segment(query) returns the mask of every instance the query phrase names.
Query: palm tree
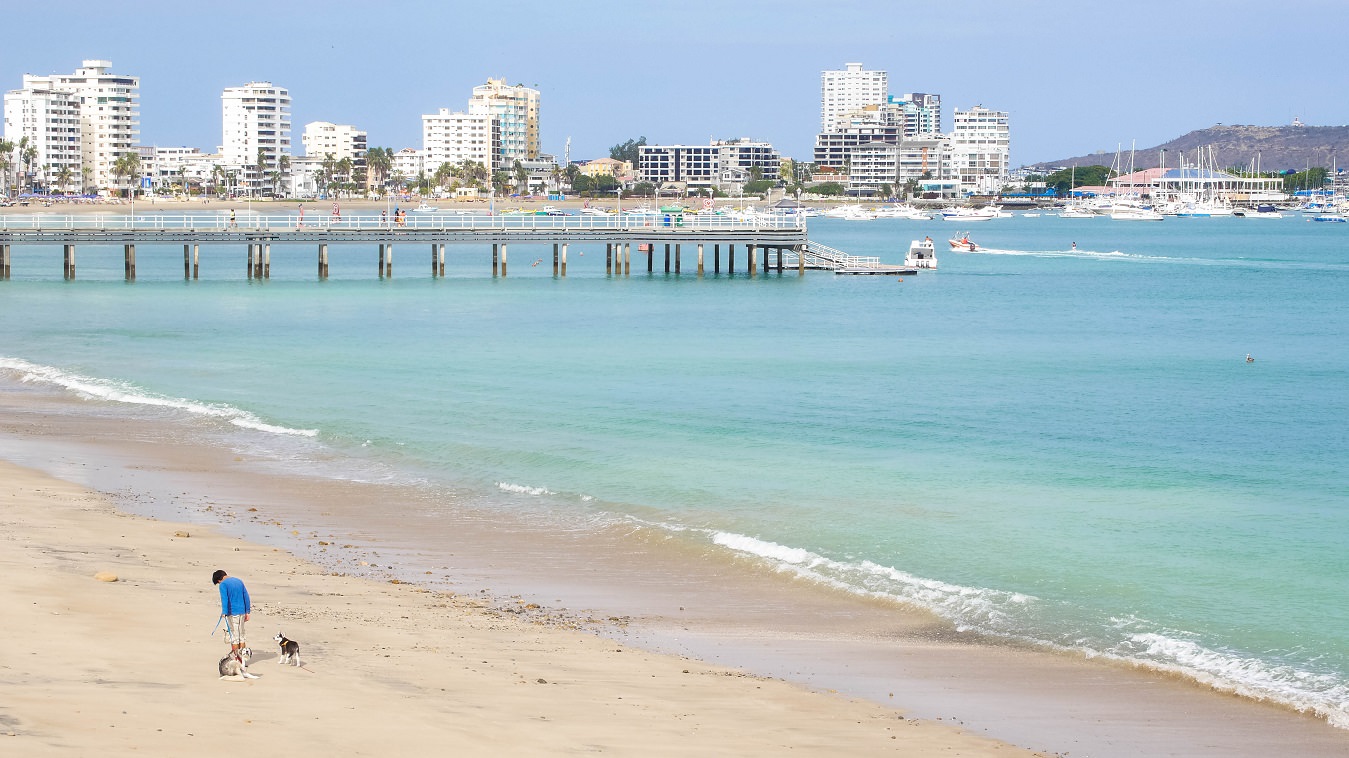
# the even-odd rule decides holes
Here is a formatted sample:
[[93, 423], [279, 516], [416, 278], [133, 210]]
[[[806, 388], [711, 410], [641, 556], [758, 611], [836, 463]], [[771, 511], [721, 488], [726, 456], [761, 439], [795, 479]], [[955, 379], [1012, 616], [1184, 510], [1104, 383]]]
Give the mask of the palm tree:
[[333, 154], [325, 153], [324, 157], [321, 163], [320, 180], [319, 185], [326, 193], [330, 188], [336, 163]]
[[81, 190], [82, 192], [89, 187], [93, 171], [92, 169], [86, 166], [81, 166], [81, 175], [82, 183]]
[[[37, 153], [36, 147], [30, 144], [29, 137], [25, 136], [19, 139], [17, 146], [20, 170], [31, 177], [29, 185], [31, 190], [31, 184], [32, 164], [36, 157]], [[16, 180], [16, 185], [19, 184]]]
[[494, 172], [491, 177], [492, 185], [496, 193], [504, 196], [509, 185], [510, 181], [510, 175], [504, 171], [499, 170]]
[[[256, 159], [255, 167], [258, 184], [261, 185], [262, 180], [266, 177], [266, 173], [268, 166], [268, 159], [267, 150], [263, 147], [259, 146]], [[250, 196], [252, 193], [252, 189], [250, 186]]]
[[528, 186], [529, 172], [523, 166], [518, 159], [513, 162], [512, 170], [516, 181], [517, 190], [522, 194], [528, 193]]
[[8, 184], [6, 180], [9, 172], [13, 165], [12, 154], [15, 144], [11, 141], [0, 138], [0, 194], [8, 196]]
[[365, 156], [366, 165], [371, 185], [377, 184], [383, 187], [392, 166], [392, 149], [375, 147], [367, 150]]
[[68, 193], [69, 188], [69, 184], [73, 176], [73, 173], [68, 165], [62, 165], [58, 171], [56, 176], [56, 180], [61, 189], [63, 194]]
[[272, 173], [274, 195], [279, 196], [281, 183], [285, 176], [289, 173], [290, 163], [290, 155], [282, 154], [277, 157], [276, 168]]
[[131, 195], [132, 189], [130, 179], [139, 175], [140, 167], [140, 163], [139, 154], [132, 152], [120, 154], [116, 159], [113, 166], [113, 172], [114, 176], [128, 180], [127, 193], [128, 199]]

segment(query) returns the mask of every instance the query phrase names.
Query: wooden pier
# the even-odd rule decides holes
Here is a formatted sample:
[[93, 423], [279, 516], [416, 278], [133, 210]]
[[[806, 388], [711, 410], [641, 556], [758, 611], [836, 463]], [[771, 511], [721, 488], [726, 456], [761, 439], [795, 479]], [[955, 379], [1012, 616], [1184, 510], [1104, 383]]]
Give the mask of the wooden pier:
[[736, 247], [744, 249], [743, 272], [751, 276], [787, 269], [832, 268], [811, 254], [804, 220], [791, 216], [736, 217], [698, 214], [639, 214], [559, 216], [463, 214], [413, 214], [399, 222], [368, 216], [303, 219], [294, 214], [249, 214], [232, 221], [222, 214], [70, 214], [0, 215], [0, 281], [11, 278], [13, 245], [62, 246], [64, 279], [76, 279], [76, 248], [81, 245], [122, 246], [126, 281], [136, 281], [136, 245], [183, 245], [184, 279], [199, 278], [202, 245], [244, 251], [247, 279], [268, 279], [273, 245], [292, 253], [297, 246], [316, 250], [318, 279], [328, 278], [330, 245], [377, 250], [376, 273], [381, 279], [394, 276], [394, 248], [429, 249], [432, 277], [444, 276], [447, 246], [491, 252], [491, 276], [507, 276], [509, 247], [515, 244], [552, 245], [554, 276], [566, 277], [568, 246], [575, 243], [605, 244], [605, 273], [612, 276], [630, 276], [633, 253], [646, 256], [646, 272], [655, 274], [658, 248], [663, 246], [663, 272], [683, 274], [682, 255], [690, 253], [697, 276], [704, 276], [710, 256], [712, 273], [721, 274], [723, 247], [726, 255], [726, 273], [736, 273]]

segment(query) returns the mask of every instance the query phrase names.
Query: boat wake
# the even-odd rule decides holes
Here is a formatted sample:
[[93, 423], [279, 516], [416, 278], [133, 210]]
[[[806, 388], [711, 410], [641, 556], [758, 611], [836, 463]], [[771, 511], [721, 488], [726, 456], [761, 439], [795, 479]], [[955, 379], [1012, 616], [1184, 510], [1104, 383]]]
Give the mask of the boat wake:
[[1058, 250], [1025, 250], [989, 248], [981, 247], [974, 251], [959, 253], [965, 255], [1020, 256], [1042, 258], [1062, 258], [1143, 263], [1253, 268], [1305, 269], [1312, 270], [1349, 270], [1349, 265], [1269, 259], [1241, 258], [1203, 258], [1151, 255], [1118, 251], [1097, 251], [1080, 249]]

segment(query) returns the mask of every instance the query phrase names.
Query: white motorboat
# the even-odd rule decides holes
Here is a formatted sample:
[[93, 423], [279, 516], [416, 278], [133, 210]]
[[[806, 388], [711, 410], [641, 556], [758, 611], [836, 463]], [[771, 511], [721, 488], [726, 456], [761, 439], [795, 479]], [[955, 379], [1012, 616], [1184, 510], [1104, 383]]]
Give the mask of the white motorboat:
[[418, 213], [432, 213], [439, 212], [439, 208], [423, 202], [409, 212]]
[[940, 213], [945, 221], [965, 221], [974, 222], [1009, 217], [1011, 214], [1002, 211], [998, 206], [991, 205], [983, 208], [975, 208], [963, 207], [944, 210]]
[[1058, 215], [1062, 218], [1075, 218], [1079, 219], [1086, 218], [1097, 218], [1099, 215], [1083, 207], [1075, 205], [1070, 205], [1061, 209]]
[[903, 265], [907, 268], [937, 270], [937, 262], [934, 245], [930, 237], [925, 239], [912, 241]]
[[1111, 218], [1117, 220], [1152, 221], [1159, 221], [1165, 218], [1162, 214], [1150, 208], [1139, 206], [1129, 206], [1121, 205], [1112, 210], [1110, 214]]

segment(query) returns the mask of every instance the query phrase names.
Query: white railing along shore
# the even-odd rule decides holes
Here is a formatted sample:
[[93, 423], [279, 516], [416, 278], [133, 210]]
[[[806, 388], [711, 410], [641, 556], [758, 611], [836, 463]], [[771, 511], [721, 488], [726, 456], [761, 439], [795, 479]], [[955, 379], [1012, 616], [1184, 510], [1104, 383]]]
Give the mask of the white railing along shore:
[[240, 212], [232, 221], [227, 213], [216, 212], [165, 214], [158, 213], [114, 214], [0, 214], [0, 231], [145, 231], [166, 230], [220, 232], [372, 231], [509, 230], [637, 230], [645, 228], [683, 229], [693, 231], [730, 231], [805, 230], [805, 220], [789, 215], [759, 214], [750, 216], [689, 214], [541, 215], [531, 214], [441, 213], [407, 213], [401, 221], [367, 212], [357, 214], [329, 215], [288, 213], [284, 214]]

